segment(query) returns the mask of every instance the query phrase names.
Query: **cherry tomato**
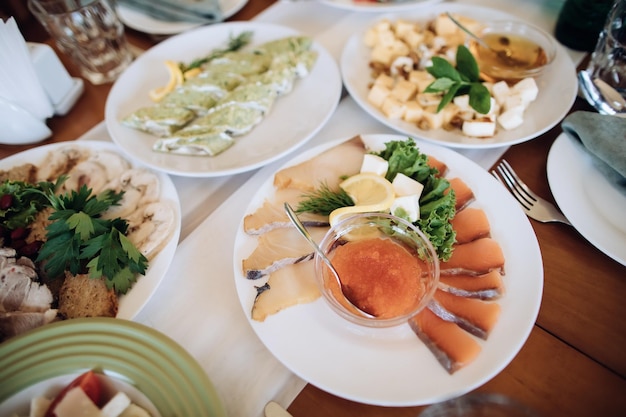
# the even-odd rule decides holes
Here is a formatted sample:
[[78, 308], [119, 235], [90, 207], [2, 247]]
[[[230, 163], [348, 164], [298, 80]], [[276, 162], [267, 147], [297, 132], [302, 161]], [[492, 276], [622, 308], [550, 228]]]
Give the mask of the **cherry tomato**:
[[102, 386], [95, 372], [90, 370], [79, 376], [64, 388], [55, 398], [51, 403], [43, 417], [57, 417], [54, 411], [59, 402], [61, 401], [68, 391], [76, 387], [80, 387], [91, 400], [99, 407], [101, 406], [102, 394]]

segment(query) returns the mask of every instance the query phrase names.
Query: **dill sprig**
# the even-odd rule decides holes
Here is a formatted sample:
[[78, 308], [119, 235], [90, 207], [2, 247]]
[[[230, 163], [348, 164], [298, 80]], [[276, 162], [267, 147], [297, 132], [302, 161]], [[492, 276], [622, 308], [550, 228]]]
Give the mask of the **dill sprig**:
[[316, 190], [310, 193], [304, 194], [305, 199], [298, 204], [296, 211], [298, 213], [308, 212], [323, 215], [330, 215], [331, 212], [338, 208], [355, 205], [351, 197], [342, 189], [335, 191], [331, 190], [325, 182]]
[[222, 56], [229, 52], [236, 51], [247, 45], [251, 40], [253, 35], [253, 31], [245, 31], [235, 37], [231, 33], [229, 40], [229, 42], [226, 48], [213, 50], [208, 56], [196, 59], [189, 64], [180, 63], [180, 68], [183, 73], [189, 70], [200, 67], [212, 60]]

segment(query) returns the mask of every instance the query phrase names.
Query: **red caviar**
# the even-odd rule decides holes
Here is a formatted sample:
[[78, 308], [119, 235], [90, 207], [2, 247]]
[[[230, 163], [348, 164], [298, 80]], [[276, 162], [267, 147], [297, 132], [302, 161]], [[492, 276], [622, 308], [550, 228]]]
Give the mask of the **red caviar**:
[[342, 281], [344, 294], [356, 305], [363, 310], [379, 318], [392, 318], [406, 314], [413, 310], [419, 302], [425, 291], [424, 286], [420, 278], [422, 274], [422, 268], [421, 261], [400, 244], [386, 238], [375, 238], [356, 241], [351, 241], [337, 248], [332, 261]]

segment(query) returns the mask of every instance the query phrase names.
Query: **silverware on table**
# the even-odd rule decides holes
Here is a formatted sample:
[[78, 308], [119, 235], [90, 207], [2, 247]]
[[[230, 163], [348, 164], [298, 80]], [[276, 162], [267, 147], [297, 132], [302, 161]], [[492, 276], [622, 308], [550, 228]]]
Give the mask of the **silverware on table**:
[[277, 403], [273, 401], [269, 401], [266, 405], [264, 409], [265, 417], [292, 417], [292, 415], [288, 412], [281, 406]]
[[528, 216], [540, 222], [559, 222], [570, 225], [572, 225], [563, 214], [551, 203], [543, 199], [533, 192], [518, 176], [506, 160], [502, 160], [491, 173], [501, 183], [506, 187], [520, 204]]

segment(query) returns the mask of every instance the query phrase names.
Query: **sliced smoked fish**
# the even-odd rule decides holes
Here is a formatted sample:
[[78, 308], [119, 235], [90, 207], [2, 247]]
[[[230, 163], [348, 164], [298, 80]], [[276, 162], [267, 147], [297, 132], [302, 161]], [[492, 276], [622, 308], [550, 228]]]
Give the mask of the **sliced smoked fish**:
[[287, 188], [293, 188], [301, 190], [305, 192], [311, 192], [317, 190], [322, 184], [326, 184], [330, 189], [336, 191], [340, 182], [347, 176], [356, 175], [360, 170], [365, 149], [359, 135], [320, 154], [313, 158], [301, 163], [281, 170], [276, 173], [274, 179], [274, 184], [278, 189]]
[[271, 273], [267, 282], [265, 285], [257, 287], [257, 295], [254, 301], [251, 313], [253, 320], [260, 321], [264, 321], [268, 316], [276, 313], [286, 308], [299, 304], [312, 302], [321, 296], [319, 288], [316, 282], [314, 267], [314, 262], [310, 261], [307, 261], [287, 266]]
[[478, 355], [481, 350], [480, 344], [470, 335], [455, 324], [454, 323], [443, 320], [427, 308], [417, 315], [410, 319], [409, 323], [412, 329], [419, 338], [429, 349], [444, 368], [451, 374], [472, 362]]
[[468, 207], [456, 213], [455, 217], [451, 220], [451, 224], [456, 233], [456, 242], [460, 244], [466, 243], [477, 239], [490, 236], [490, 223], [483, 209]]
[[503, 268], [505, 261], [502, 250], [498, 242], [491, 238], [481, 238], [467, 243], [454, 245], [452, 255], [448, 261], [442, 261], [440, 265], [441, 273], [445, 275], [455, 275], [459, 274], [480, 275], [485, 274], [493, 270], [497, 270], [503, 273]]
[[[287, 202], [296, 210], [299, 202], [303, 200], [304, 196], [300, 189], [285, 189], [277, 190], [273, 199], [266, 199], [261, 207], [254, 212], [245, 216], [243, 224], [245, 232], [252, 235], [258, 235], [277, 228], [293, 227], [285, 212], [284, 203]], [[300, 213], [299, 218], [306, 227], [318, 227], [329, 226], [328, 216], [324, 216], [310, 213]]]
[[469, 186], [459, 177], [455, 177], [447, 180], [450, 182], [451, 189], [455, 190], [456, 202], [455, 207], [457, 212], [462, 210], [470, 203], [474, 200], [474, 196], [473, 192]]
[[486, 340], [490, 332], [496, 324], [500, 314], [500, 305], [497, 303], [459, 296], [439, 290], [437, 290], [428, 307], [431, 311], [444, 320], [455, 323], [460, 327], [475, 336]]
[[430, 155], [428, 155], [427, 158], [427, 163], [430, 167], [435, 168], [438, 170], [438, 177], [444, 177], [447, 171], [447, 166], [445, 163]]
[[[257, 246], [250, 256], [242, 261], [243, 274], [249, 279], [258, 279], [286, 265], [297, 263], [312, 258], [312, 250], [310, 245], [300, 234], [294, 226], [290, 228], [282, 228], [276, 229], [259, 236]], [[327, 230], [326, 228], [311, 228], [309, 231], [315, 241], [320, 242], [324, 236]]]
[[468, 275], [440, 275], [440, 279], [438, 288], [443, 291], [459, 296], [489, 300], [493, 300], [502, 296], [504, 292], [504, 286], [501, 274], [496, 269], [486, 274], [476, 276]]

